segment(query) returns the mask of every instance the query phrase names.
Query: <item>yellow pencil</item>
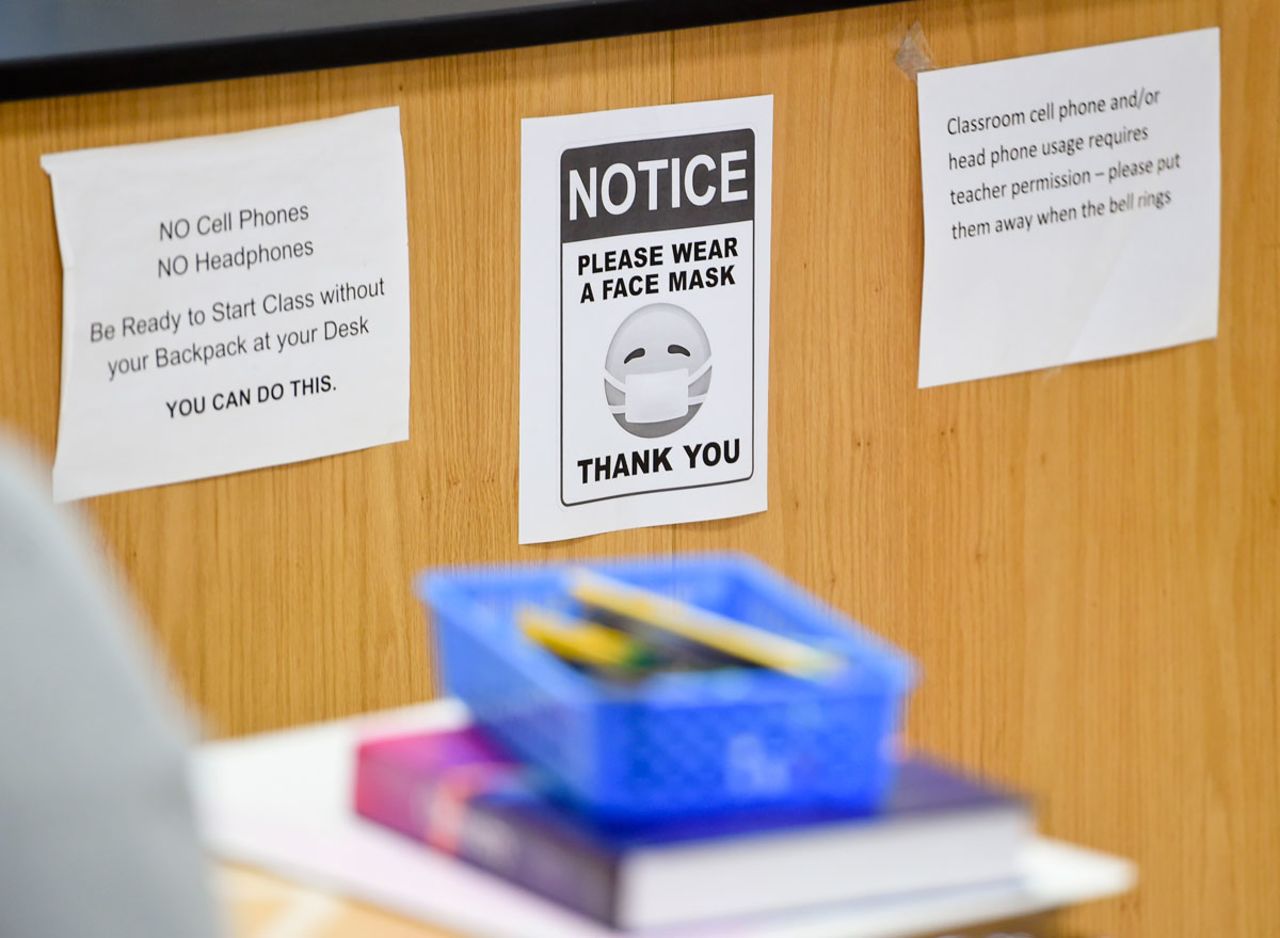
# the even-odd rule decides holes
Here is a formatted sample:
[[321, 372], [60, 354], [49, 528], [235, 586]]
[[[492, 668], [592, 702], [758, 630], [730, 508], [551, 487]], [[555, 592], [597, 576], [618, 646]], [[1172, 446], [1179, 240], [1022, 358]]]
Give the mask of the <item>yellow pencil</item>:
[[842, 669], [845, 663], [841, 657], [780, 635], [628, 585], [584, 569], [570, 573], [570, 595], [586, 606], [676, 635], [689, 642], [707, 647], [735, 659], [804, 678], [818, 678]]
[[517, 621], [524, 635], [564, 660], [588, 666], [628, 672], [643, 671], [657, 663], [653, 652], [624, 632], [593, 622], [575, 619], [547, 610], [525, 605], [517, 611]]

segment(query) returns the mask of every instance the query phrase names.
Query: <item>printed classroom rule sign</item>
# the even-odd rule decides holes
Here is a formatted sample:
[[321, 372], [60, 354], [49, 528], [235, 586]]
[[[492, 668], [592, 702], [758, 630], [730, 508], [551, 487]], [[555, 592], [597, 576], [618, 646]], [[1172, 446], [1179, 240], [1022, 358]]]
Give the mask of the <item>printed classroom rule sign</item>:
[[918, 80], [925, 247], [919, 387], [924, 387], [1132, 353], [1211, 338], [1217, 333], [1220, 222], [1219, 37], [1217, 28], [983, 64], [921, 72]]
[[328, 455], [408, 439], [409, 297], [404, 172], [398, 108], [387, 108], [325, 120], [242, 133], [48, 155], [41, 162], [51, 178], [64, 277], [61, 413], [53, 479], [54, 498], [62, 500], [187, 480]]
[[520, 541], [527, 544], [619, 529], [735, 516], [766, 509], [772, 97], [758, 97], [524, 120], [522, 170]]

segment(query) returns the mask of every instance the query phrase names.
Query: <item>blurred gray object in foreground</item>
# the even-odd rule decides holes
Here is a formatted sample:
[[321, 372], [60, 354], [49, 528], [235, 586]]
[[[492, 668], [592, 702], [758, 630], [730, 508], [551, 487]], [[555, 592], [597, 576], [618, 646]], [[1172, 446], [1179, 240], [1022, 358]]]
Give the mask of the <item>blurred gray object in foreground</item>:
[[205, 859], [199, 846], [187, 785], [182, 714], [134, 633], [132, 617], [78, 528], [53, 506], [10, 449], [0, 441], [0, 935], [27, 938], [211, 938], [218, 932]]

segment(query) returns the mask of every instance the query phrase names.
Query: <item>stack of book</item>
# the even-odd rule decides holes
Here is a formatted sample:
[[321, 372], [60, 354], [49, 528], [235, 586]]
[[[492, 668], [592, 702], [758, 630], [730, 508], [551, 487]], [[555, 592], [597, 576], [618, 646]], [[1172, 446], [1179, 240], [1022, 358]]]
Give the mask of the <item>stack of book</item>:
[[640, 929], [769, 914], [799, 908], [932, 891], [962, 889], [1017, 880], [1019, 855], [1032, 833], [1031, 812], [1025, 800], [928, 761], [910, 757], [897, 766], [893, 788], [883, 808], [872, 814], [813, 808], [764, 809], [640, 823], [602, 822], [549, 799], [535, 771], [517, 762], [478, 727], [416, 734], [364, 742], [357, 751], [355, 807], [360, 815], [618, 929]]

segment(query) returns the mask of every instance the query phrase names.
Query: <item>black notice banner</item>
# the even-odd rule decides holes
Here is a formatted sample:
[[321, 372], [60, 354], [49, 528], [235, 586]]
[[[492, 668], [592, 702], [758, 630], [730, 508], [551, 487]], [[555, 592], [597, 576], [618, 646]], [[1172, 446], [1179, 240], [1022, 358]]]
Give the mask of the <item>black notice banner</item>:
[[560, 174], [561, 238], [563, 243], [648, 231], [688, 228], [749, 220], [754, 217], [754, 130], [738, 130], [614, 143], [566, 150], [562, 153]]

